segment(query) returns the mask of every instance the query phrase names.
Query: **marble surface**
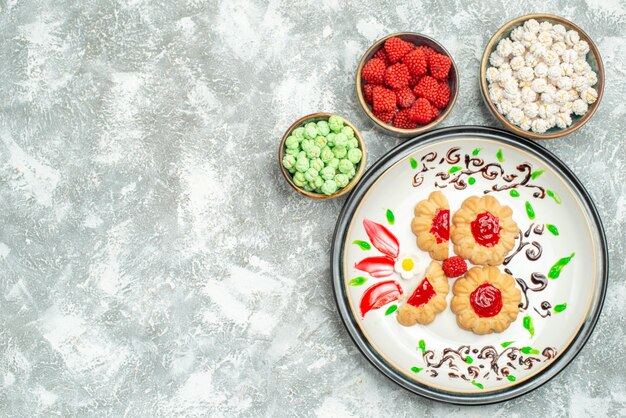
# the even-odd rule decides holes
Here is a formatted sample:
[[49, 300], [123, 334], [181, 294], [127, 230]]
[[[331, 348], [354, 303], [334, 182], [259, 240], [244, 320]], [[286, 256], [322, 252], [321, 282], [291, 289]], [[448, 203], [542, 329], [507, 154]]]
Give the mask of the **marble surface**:
[[[492, 416], [626, 416], [625, 331], [626, 301], [626, 160], [624, 149], [626, 78], [626, 3], [622, 0], [556, 1], [539, 9], [530, 2], [474, 1], [249, 1], [181, 0], [75, 1], [0, 0], [0, 292], [0, 416]], [[598, 112], [582, 130], [567, 138], [541, 143], [561, 157], [587, 186], [605, 223], [610, 251], [610, 281], [605, 308], [593, 336], [578, 358], [552, 382], [519, 400], [480, 408], [467, 408], [428, 401], [398, 387], [369, 365], [352, 343], [336, 312], [329, 276], [329, 243], [343, 199], [319, 203], [299, 196], [282, 180], [275, 157], [280, 136], [295, 118], [317, 111], [336, 111], [362, 128], [371, 163], [400, 142], [375, 131], [358, 106], [354, 91], [354, 74], [358, 59], [373, 40], [393, 31], [412, 30], [432, 35], [449, 49], [460, 67], [461, 85], [457, 107], [443, 125], [496, 124], [481, 101], [477, 79], [479, 59], [490, 34], [509, 19], [534, 11], [549, 11], [568, 17], [588, 31], [599, 45], [607, 70], [607, 91]]]

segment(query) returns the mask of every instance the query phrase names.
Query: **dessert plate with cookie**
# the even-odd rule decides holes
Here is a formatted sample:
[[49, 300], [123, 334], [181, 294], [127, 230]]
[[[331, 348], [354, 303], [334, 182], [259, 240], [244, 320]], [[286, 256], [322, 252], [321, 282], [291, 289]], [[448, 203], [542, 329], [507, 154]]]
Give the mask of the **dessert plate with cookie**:
[[338, 310], [352, 339], [369, 361], [392, 381], [415, 393], [432, 399], [461, 404], [485, 404], [503, 401], [527, 393], [552, 379], [574, 359], [593, 331], [602, 307], [608, 278], [608, 260], [605, 234], [596, 209], [584, 186], [557, 157], [531, 141], [500, 129], [468, 126], [439, 129], [409, 141], [392, 150], [367, 171], [346, 202], [338, 220], [333, 241], [331, 269]]

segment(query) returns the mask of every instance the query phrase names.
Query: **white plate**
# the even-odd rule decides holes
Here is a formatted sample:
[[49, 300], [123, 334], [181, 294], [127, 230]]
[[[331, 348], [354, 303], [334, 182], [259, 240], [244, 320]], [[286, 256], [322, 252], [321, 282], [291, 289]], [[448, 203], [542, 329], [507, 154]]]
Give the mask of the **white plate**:
[[[501, 130], [475, 127], [458, 127], [437, 130], [405, 143], [384, 157], [368, 171], [347, 202], [338, 221], [333, 250], [332, 271], [339, 310], [353, 339], [372, 363], [392, 379], [410, 390], [432, 398], [459, 403], [489, 403], [511, 398], [533, 389], [551, 378], [570, 362], [590, 335], [602, 305], [607, 279], [607, 261], [605, 240], [601, 224], [590, 198], [571, 172], [555, 157], [534, 143]], [[396, 273], [377, 278], [354, 267], [365, 258], [384, 255], [372, 243], [363, 226], [365, 218], [386, 227], [399, 240], [400, 256], [411, 255], [427, 265], [431, 258], [418, 248], [410, 226], [415, 205], [435, 190], [443, 192], [450, 203], [451, 217], [468, 196], [490, 194], [513, 209], [513, 217], [523, 233], [501, 270], [507, 269], [516, 279], [521, 290], [527, 286], [517, 320], [500, 334], [478, 335], [460, 328], [449, 306], [453, 291], [447, 295], [448, 307], [429, 325], [402, 326], [397, 321], [395, 307], [402, 304], [403, 297], [362, 315], [359, 307], [364, 291], [378, 283], [393, 280], [401, 287], [406, 298], [423, 278], [423, 271], [408, 281]], [[572, 257], [563, 267], [558, 278], [548, 278], [551, 269], [561, 258]], [[364, 250], [355, 241], [366, 242]], [[526, 210], [532, 208], [534, 215]]]

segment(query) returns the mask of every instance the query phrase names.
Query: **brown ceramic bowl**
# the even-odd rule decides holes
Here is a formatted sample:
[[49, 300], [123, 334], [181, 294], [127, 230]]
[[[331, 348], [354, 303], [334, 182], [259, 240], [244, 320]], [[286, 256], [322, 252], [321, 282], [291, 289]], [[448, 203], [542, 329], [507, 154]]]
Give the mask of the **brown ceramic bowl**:
[[329, 117], [335, 115], [332, 113], [319, 112], [302, 117], [293, 123], [287, 130], [281, 139], [279, 151], [279, 165], [283, 175], [292, 188], [301, 194], [314, 199], [322, 200], [335, 198], [344, 195], [352, 190], [358, 182], [364, 171], [366, 163], [366, 153], [365, 144], [359, 131], [353, 124], [344, 118], [344, 123], [353, 129], [355, 137], [358, 141], [362, 154], [362, 158], [357, 167], [355, 175], [346, 186], [338, 190], [333, 194], [327, 195], [305, 190], [296, 185], [293, 181], [292, 175], [284, 168], [282, 161], [285, 154], [285, 140], [291, 134], [293, 130], [310, 122], [316, 122], [322, 120], [328, 120]]
[[[480, 67], [480, 83], [482, 96], [492, 114], [509, 130], [519, 135], [540, 140], [558, 138], [573, 133], [584, 125], [593, 115], [596, 111], [602, 98], [605, 80], [605, 72], [599, 50], [591, 38], [579, 27], [568, 20], [558, 16], [549, 14], [530, 14], [513, 19], [495, 32], [485, 48]], [[561, 24], [568, 30], [574, 30], [579, 33], [581, 40], [585, 40], [589, 45], [590, 50], [586, 58], [592, 69], [596, 72], [598, 81], [594, 87], [598, 93], [597, 101], [590, 105], [586, 114], [579, 116], [572, 114], [572, 125], [566, 128], [554, 127], [542, 134], [524, 130], [508, 121], [505, 116], [499, 113], [489, 98], [488, 83], [486, 79], [486, 71], [489, 65], [489, 56], [494, 51], [501, 40], [509, 36], [512, 30], [520, 26], [529, 19], [534, 19], [541, 23], [545, 21], [555, 24]]]
[[[356, 90], [357, 96], [363, 110], [366, 114], [374, 123], [379, 128], [383, 131], [398, 137], [413, 137], [431, 130], [444, 120], [449, 114], [453, 108], [457, 99], [459, 84], [458, 70], [452, 55], [439, 43], [430, 37], [418, 33], [408, 32], [397, 32], [389, 35], [375, 42], [365, 53], [362, 57], [357, 68], [356, 79]], [[437, 118], [427, 125], [421, 125], [414, 129], [401, 129], [385, 123], [376, 118], [365, 100], [363, 93], [362, 71], [365, 64], [384, 45], [385, 41], [392, 37], [398, 37], [405, 41], [411, 42], [416, 45], [424, 45], [433, 49], [439, 53], [450, 57], [452, 64], [450, 69], [448, 82], [450, 90], [450, 100], [446, 108], [441, 110]]]

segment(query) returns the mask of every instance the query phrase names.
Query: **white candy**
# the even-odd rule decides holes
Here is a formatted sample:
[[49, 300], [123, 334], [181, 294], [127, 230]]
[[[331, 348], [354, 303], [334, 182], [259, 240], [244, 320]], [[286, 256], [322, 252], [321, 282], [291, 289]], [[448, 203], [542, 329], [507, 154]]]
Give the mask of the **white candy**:
[[574, 46], [574, 51], [576, 51], [579, 56], [583, 56], [584, 57], [589, 51], [589, 45], [586, 41], [582, 40], [579, 40]]
[[575, 72], [572, 64], [564, 62], [560, 64], [561, 69], [564, 76], [572, 76]]
[[597, 99], [598, 95], [597, 90], [591, 87], [589, 87], [584, 90], [580, 92], [580, 98], [587, 103], [590, 104], [594, 103]]
[[500, 71], [495, 67], [489, 67], [486, 71], [486, 78], [489, 83], [492, 83], [497, 82], [500, 74]]
[[509, 82], [504, 86], [503, 85], [504, 91], [504, 97], [510, 101], [514, 101], [521, 97], [521, 93], [517, 83], [515, 80], [512, 80]]
[[501, 56], [505, 58], [512, 54], [513, 47], [512, 46], [512, 42], [511, 40], [507, 38], [508, 39], [502, 39], [499, 43], [497, 47], [497, 51]]
[[568, 90], [572, 88], [572, 79], [568, 76], [563, 76], [558, 79], [556, 84], [558, 88], [564, 90]]
[[567, 47], [564, 42], [557, 42], [553, 44], [551, 48], [553, 52], [555, 52], [558, 56], [562, 56], [562, 54], [566, 51]]
[[537, 58], [537, 62], [538, 61], [548, 52], [548, 47], [538, 41], [530, 46], [529, 50], [532, 55]]
[[499, 68], [500, 71], [507, 70], [511, 70], [510, 65], [508, 61], [505, 61]]
[[555, 52], [551, 50], [547, 50], [543, 55], [543, 59], [545, 63], [549, 66], [552, 66], [559, 63], [560, 61], [559, 55]]
[[549, 117], [545, 120], [548, 122], [548, 130], [556, 125], [556, 117], [557, 116], [553, 115]]
[[492, 52], [489, 58], [489, 61], [492, 66], [496, 67], [500, 67], [504, 62], [504, 58], [496, 51]]
[[541, 31], [550, 32], [552, 31], [553, 25], [549, 22], [547, 21], [545, 21], [540, 23], [540, 29]]
[[519, 124], [519, 127], [524, 130], [527, 131], [531, 129], [531, 127], [532, 119], [526, 116], [524, 116], [521, 120]]
[[569, 92], [569, 101], [572, 102], [577, 99], [579, 98], [579, 92], [574, 89], [570, 89]]
[[580, 91], [584, 89], [589, 86], [588, 85], [587, 79], [584, 75], [576, 74], [572, 76], [572, 87], [578, 91]]
[[489, 96], [490, 100], [494, 103], [499, 103], [502, 99], [504, 95], [504, 90], [499, 86], [494, 84], [489, 87]]
[[545, 78], [537, 78], [532, 82], [531, 86], [532, 90], [536, 92], [537, 93], [541, 93], [545, 91], [547, 87], [547, 82]]
[[511, 59], [509, 63], [513, 71], [517, 71], [522, 68], [525, 64], [525, 59], [519, 56], [516, 56]]
[[511, 102], [506, 99], [503, 98], [500, 102], [496, 104], [496, 109], [497, 107], [498, 112], [504, 115], [508, 114], [510, 110], [511, 110], [513, 106], [512, 106]]
[[542, 119], [534, 119], [532, 122], [531, 127], [532, 131], [540, 134], [544, 133], [549, 129], [548, 127], [548, 123], [546, 120]]
[[548, 74], [548, 67], [545, 63], [541, 62], [534, 67], [534, 70], [536, 77], [546, 77]]
[[551, 66], [548, 69], [548, 78], [553, 81], [554, 81], [558, 80], [562, 75], [563, 77], [563, 72], [560, 66], [561, 65], [556, 64]]
[[577, 59], [573, 64], [573, 68], [576, 73], [583, 74], [590, 70], [590, 65], [583, 59]]
[[587, 80], [588, 85], [590, 86], [594, 86], [597, 82], [597, 76], [595, 72], [591, 71], [588, 72], [584, 74]]
[[565, 43], [569, 46], [573, 46], [580, 40], [580, 36], [577, 32], [573, 30], [570, 30], [566, 32], [565, 37]]
[[533, 44], [535, 43], [537, 39], [536, 34], [528, 31], [527, 31], [523, 33], [522, 38], [520, 42], [527, 48], [528, 48]]
[[576, 61], [577, 58], [578, 60], [578, 55], [576, 51], [571, 49], [568, 49], [563, 52], [561, 56], [561, 60], [564, 62], [572, 63]]
[[577, 115], [584, 115], [588, 110], [588, 104], [584, 101], [582, 99], [578, 99], [573, 102], [572, 111]]
[[555, 93], [547, 92], [548, 91], [541, 93], [540, 99], [543, 103], [547, 104], [552, 103], [555, 101], [554, 95], [555, 97]]
[[517, 41], [516, 41], [512, 43], [512, 55], [515, 56], [522, 56], [525, 52], [525, 48], [523, 44]]
[[523, 37], [523, 32], [524, 34], [525, 30], [523, 26], [521, 26], [516, 28], [511, 32], [510, 37], [513, 41], [521, 41]]
[[529, 52], [527, 52], [524, 56], [524, 58], [526, 65], [534, 68], [539, 62], [539, 58], [541, 57], [538, 57]]
[[530, 102], [534, 102], [537, 98], [537, 93], [530, 88], [528, 87], [523, 87], [521, 90], [521, 95], [522, 101], [527, 103]]
[[552, 30], [553, 37], [555, 37], [555, 39], [561, 38], [562, 41], [565, 38], [566, 30], [564, 26], [560, 24], [555, 24], [557, 25], [553, 25]]
[[538, 103], [531, 102], [527, 103], [523, 106], [523, 110], [526, 116], [530, 118], [535, 118], [538, 114], [539, 108], [537, 104]]
[[537, 37], [537, 41], [542, 44], [546, 47], [548, 47], [553, 44], [553, 39], [550, 32], [544, 31], [543, 31], [539, 33]]
[[527, 66], [524, 66], [518, 71], [517, 76], [521, 81], [529, 82], [533, 80], [534, 78], [534, 72], [532, 68]]
[[519, 124], [524, 116], [524, 114], [522, 110], [518, 108], [512, 108], [507, 115], [507, 119], [514, 124], [519, 125]]
[[560, 113], [564, 113], [568, 115], [572, 113], [573, 103], [572, 101], [569, 101], [561, 105], [559, 109]]
[[569, 91], [565, 90], [558, 90], [554, 96], [554, 99], [556, 103], [561, 104], [565, 103], [569, 101], [570, 95]]
[[570, 114], [568, 113], [559, 113], [556, 117], [556, 126], [562, 129], [566, 128], [572, 124], [572, 120]]
[[537, 33], [540, 29], [540, 24], [534, 19], [529, 19], [528, 21], [524, 22], [523, 26], [525, 30], [529, 33], [533, 33], [533, 34]]

